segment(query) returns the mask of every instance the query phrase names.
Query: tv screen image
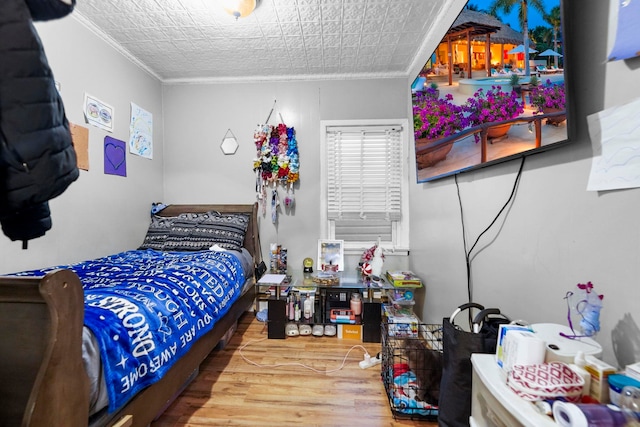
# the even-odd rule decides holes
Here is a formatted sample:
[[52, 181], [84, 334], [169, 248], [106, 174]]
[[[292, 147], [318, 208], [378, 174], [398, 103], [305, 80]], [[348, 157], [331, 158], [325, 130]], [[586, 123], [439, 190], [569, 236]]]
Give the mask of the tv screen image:
[[458, 16], [411, 86], [417, 182], [427, 182], [465, 171], [473, 170], [561, 146], [570, 141], [567, 120], [568, 99], [565, 80], [566, 76], [565, 50], [562, 41], [561, 0], [542, 3], [547, 10], [529, 12], [528, 32], [532, 36], [527, 43], [523, 34], [501, 20], [479, 10], [468, 9], [469, 4], [488, 3], [483, 0], [471, 0]]

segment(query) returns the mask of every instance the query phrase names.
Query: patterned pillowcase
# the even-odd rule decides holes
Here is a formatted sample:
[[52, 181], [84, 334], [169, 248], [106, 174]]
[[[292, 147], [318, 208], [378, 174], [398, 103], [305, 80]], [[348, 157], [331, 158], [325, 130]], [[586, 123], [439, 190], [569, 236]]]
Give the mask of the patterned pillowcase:
[[174, 223], [177, 218], [175, 217], [164, 217], [156, 215], [153, 215], [147, 232], [143, 242], [139, 249], [146, 249], [163, 250], [166, 242], [171, 232]]
[[210, 211], [206, 213], [197, 214], [191, 213], [180, 214], [172, 225], [170, 234], [164, 246], [164, 250], [173, 251], [190, 251], [207, 250], [215, 244], [225, 249], [232, 250], [241, 250], [249, 223], [249, 214], [227, 214]]
[[210, 216], [209, 212], [205, 213], [183, 213], [178, 215], [171, 228], [169, 236], [165, 243], [164, 250], [169, 251], [194, 251], [201, 250], [202, 245], [192, 241], [192, 237], [191, 236], [197, 224]]

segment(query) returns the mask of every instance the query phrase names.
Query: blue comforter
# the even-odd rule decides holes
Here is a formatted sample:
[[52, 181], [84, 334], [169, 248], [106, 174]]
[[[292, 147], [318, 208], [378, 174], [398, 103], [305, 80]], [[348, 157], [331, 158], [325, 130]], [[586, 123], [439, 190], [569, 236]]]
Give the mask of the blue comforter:
[[142, 389], [156, 382], [191, 347], [192, 343], [211, 329], [218, 319], [224, 315], [235, 300], [240, 296], [245, 279], [242, 263], [234, 253], [209, 251], [197, 252], [160, 252], [152, 250], [134, 250], [76, 264], [20, 273], [21, 276], [41, 275], [54, 269], [68, 268], [78, 275], [83, 284], [85, 303], [84, 323], [93, 332], [99, 343], [109, 398], [109, 412], [115, 411]]

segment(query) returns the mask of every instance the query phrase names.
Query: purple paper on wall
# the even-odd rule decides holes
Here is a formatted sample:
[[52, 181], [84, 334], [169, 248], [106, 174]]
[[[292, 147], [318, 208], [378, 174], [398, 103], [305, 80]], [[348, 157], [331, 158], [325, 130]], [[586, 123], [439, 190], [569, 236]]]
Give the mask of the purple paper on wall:
[[638, 40], [638, 34], [637, 25], [640, 14], [640, 5], [637, 1], [625, 0], [617, 0], [618, 12], [617, 26], [614, 44], [608, 56], [609, 61], [633, 58], [640, 55], [640, 44]]
[[107, 174], [117, 175], [126, 177], [126, 157], [125, 142], [105, 135], [104, 144], [104, 173]]

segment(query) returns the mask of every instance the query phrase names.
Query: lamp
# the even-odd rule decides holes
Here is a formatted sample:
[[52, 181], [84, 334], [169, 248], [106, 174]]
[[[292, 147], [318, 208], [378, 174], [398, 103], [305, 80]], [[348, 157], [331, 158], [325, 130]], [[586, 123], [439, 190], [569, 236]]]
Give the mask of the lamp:
[[225, 11], [236, 18], [236, 20], [241, 17], [246, 17], [252, 13], [256, 6], [256, 0], [222, 0], [222, 5]]

